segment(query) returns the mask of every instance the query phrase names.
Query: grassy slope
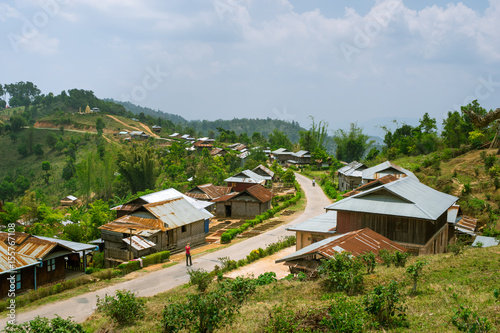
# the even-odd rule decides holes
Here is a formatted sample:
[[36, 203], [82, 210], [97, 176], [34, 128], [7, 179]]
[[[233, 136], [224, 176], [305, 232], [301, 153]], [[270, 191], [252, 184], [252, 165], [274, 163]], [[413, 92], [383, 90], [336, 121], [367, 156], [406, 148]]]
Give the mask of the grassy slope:
[[[410, 282], [406, 276], [404, 268], [385, 268], [378, 264], [374, 274], [365, 277], [365, 290], [370, 292], [376, 285], [384, 284], [393, 279], [409, 284], [404, 288], [408, 318], [410, 322], [410, 328], [394, 330], [400, 332], [457, 332], [458, 330], [450, 323], [450, 319], [459, 303], [468, 305], [481, 316], [487, 317], [496, 329], [500, 328], [500, 302], [494, 300], [493, 289], [500, 288], [500, 246], [481, 249], [469, 249], [459, 256], [448, 254], [420, 256], [429, 262], [419, 283], [419, 293], [415, 296], [409, 296]], [[262, 325], [269, 316], [269, 310], [275, 305], [282, 305], [288, 309], [305, 312], [309, 310], [326, 308], [332, 302], [321, 287], [319, 281], [297, 282], [278, 281], [280, 282], [260, 288], [243, 307], [240, 314], [232, 326], [221, 331], [224, 332], [262, 332]], [[168, 299], [181, 299], [189, 292], [194, 292], [194, 288], [185, 285], [147, 299], [147, 316], [135, 325], [124, 328], [111, 327], [108, 319], [99, 314], [94, 314], [84, 324], [92, 333], [109, 327], [108, 332], [161, 332], [161, 312], [164, 306], [168, 304]], [[354, 296], [361, 300], [364, 295]]]

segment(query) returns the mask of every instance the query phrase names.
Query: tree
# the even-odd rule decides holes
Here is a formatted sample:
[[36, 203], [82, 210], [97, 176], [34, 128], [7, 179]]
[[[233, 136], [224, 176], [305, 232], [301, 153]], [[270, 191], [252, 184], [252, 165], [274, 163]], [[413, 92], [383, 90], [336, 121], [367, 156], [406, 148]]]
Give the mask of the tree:
[[428, 263], [424, 260], [420, 260], [420, 259], [414, 263], [408, 267], [407, 267], [406, 271], [407, 273], [411, 278], [413, 282], [413, 293], [417, 293], [417, 283], [422, 271], [424, 267]]
[[102, 118], [100, 117], [96, 119], [96, 129], [99, 136], [102, 136], [103, 132], [104, 127], [105, 129], [105, 124]]
[[486, 112], [486, 110], [480, 106], [476, 99], [473, 102], [464, 107], [464, 106], [461, 107], [461, 111], [469, 116], [470, 120], [475, 127], [479, 129], [483, 129], [487, 127], [495, 121], [496, 121], [495, 128], [495, 135], [490, 145], [490, 148], [498, 148], [500, 145], [500, 124], [497, 119], [500, 119], [500, 108], [498, 108], [494, 111]]
[[51, 163], [49, 161], [46, 161], [42, 162], [42, 170], [45, 171], [44, 179], [45, 179], [47, 185], [49, 184], [49, 180], [51, 167]]
[[52, 132], [49, 132], [45, 138], [45, 140], [48, 146], [52, 149], [54, 148], [58, 141], [57, 136]]
[[34, 128], [32, 127], [30, 127], [28, 131], [28, 134], [26, 138], [26, 144], [28, 151], [29, 154], [33, 153], [34, 135]]
[[[0, 223], [5, 226], [8, 226], [8, 224], [12, 224], [16, 222], [17, 220], [21, 219], [23, 215], [27, 213], [28, 209], [27, 207], [15, 205], [14, 203], [10, 202], [6, 202], [3, 208], [3, 211], [0, 211]], [[0, 187], [1, 189], [1, 185], [0, 183]]]
[[321, 121], [316, 125], [314, 117], [310, 116], [312, 123], [310, 130], [306, 131], [300, 131], [299, 133], [300, 137], [299, 142], [302, 149], [312, 152], [319, 148], [325, 151], [326, 140], [328, 137], [327, 133], [328, 131], [328, 123]]
[[34, 151], [35, 155], [39, 157], [43, 156], [44, 155], [43, 146], [42, 144], [36, 144], [33, 151]]
[[291, 150], [293, 145], [292, 144], [288, 137], [285, 135], [283, 131], [280, 131], [276, 129], [274, 129], [269, 135], [269, 136], [268, 140], [272, 150], [274, 150], [280, 148], [285, 148], [289, 150]]
[[17, 136], [14, 132], [11, 132], [10, 134], [10, 138], [13, 143], [16, 143], [18, 137]]
[[10, 97], [9, 104], [12, 105], [19, 105], [28, 106], [36, 97], [40, 95], [41, 91], [36, 85], [29, 81], [25, 82], [21, 82], [16, 83], [12, 84], [7, 84], [4, 86], [6, 91], [9, 93]]
[[358, 127], [356, 123], [351, 123], [349, 131], [345, 131], [340, 129], [335, 132], [334, 140], [337, 146], [336, 152], [336, 156], [338, 160], [344, 161], [349, 163], [355, 160], [359, 160], [363, 157], [364, 153], [367, 148], [373, 142], [367, 142], [369, 138], [367, 135], [363, 134], [362, 129]]
[[13, 132], [17, 132], [20, 131], [23, 127], [27, 125], [27, 122], [25, 118], [17, 115], [13, 116], [10, 119], [11, 128]]
[[131, 145], [130, 147], [122, 149], [117, 155], [117, 162], [118, 170], [121, 175], [128, 183], [133, 193], [134, 193], [148, 189], [154, 189], [157, 177], [159, 172], [158, 167], [158, 162], [152, 147], [136, 145]]

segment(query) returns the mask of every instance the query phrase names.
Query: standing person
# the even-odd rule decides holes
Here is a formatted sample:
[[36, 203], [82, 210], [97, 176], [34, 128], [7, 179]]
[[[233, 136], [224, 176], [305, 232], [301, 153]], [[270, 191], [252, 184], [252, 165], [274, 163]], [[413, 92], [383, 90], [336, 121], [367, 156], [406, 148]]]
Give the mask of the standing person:
[[[190, 252], [191, 246], [190, 248], [190, 243], [187, 243], [187, 244], [185, 248], [186, 254], [186, 266], [192, 266], [192, 261]], [[189, 263], [188, 265], [188, 261], [189, 259]]]

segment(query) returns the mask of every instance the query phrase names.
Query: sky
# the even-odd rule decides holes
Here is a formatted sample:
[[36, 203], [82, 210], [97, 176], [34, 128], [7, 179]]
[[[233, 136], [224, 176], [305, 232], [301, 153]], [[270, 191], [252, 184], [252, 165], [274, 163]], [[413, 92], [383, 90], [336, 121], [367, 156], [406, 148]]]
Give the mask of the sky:
[[435, 1], [427, 0], [336, 1], [326, 0], [20, 0], [0, 1], [0, 83], [32, 81], [46, 94], [74, 88], [92, 90], [98, 98], [112, 98], [180, 115], [187, 119], [274, 118], [298, 122], [308, 129], [312, 116], [317, 121], [326, 121], [332, 131], [356, 121], [369, 135], [379, 130], [375, 125], [389, 125], [394, 118], [401, 122], [415, 122], [427, 112], [441, 123], [448, 111], [456, 110], [475, 99], [488, 110], [500, 107], [500, 0]]

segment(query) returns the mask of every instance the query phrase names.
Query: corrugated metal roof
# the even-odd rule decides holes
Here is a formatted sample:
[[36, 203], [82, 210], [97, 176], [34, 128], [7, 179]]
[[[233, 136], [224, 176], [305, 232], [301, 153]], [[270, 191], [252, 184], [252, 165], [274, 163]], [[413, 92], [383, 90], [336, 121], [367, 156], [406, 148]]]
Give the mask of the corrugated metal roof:
[[448, 209], [447, 216], [447, 222], [455, 224], [455, 223], [459, 221], [457, 220], [460, 207], [456, 204], [454, 204]]
[[104, 225], [99, 227], [98, 229], [111, 231], [119, 233], [123, 233], [127, 234], [130, 233], [130, 228], [133, 228], [132, 234], [140, 234], [143, 232], [148, 232], [149, 234], [167, 230], [166, 226], [160, 220], [156, 219], [141, 218], [136, 216], [126, 215]]
[[267, 189], [261, 185], [258, 184], [248, 188], [241, 192], [234, 192], [229, 194], [213, 200], [213, 202], [223, 202], [232, 200], [239, 196], [246, 194], [250, 195], [258, 200], [262, 203], [267, 202], [272, 199], [273, 195], [272, 192]]
[[185, 195], [173, 188], [168, 189], [153, 193], [142, 196], [139, 198], [148, 203], [154, 203], [162, 201], [169, 200], [180, 197], [184, 198], [190, 203], [198, 209], [204, 209], [212, 204], [204, 201], [194, 199], [189, 197]]
[[334, 234], [336, 229], [337, 223], [337, 211], [328, 211], [327, 213], [320, 215], [288, 228], [286, 229], [289, 231], [301, 231], [323, 233], [330, 233]]
[[165, 224], [167, 228], [173, 228], [189, 224], [194, 222], [211, 218], [213, 215], [206, 211], [197, 209], [184, 198], [178, 198], [145, 205], [144, 208], [146, 209], [154, 215]]
[[276, 155], [285, 154], [290, 154], [294, 153], [290, 151], [285, 148], [279, 148], [279, 149], [272, 151], [272, 154]]
[[348, 176], [361, 177], [362, 175], [362, 170], [357, 170], [360, 169], [366, 169], [367, 167], [362, 163], [355, 161], [353, 161], [347, 165], [339, 169], [338, 168], [338, 173]]
[[[300, 259], [314, 255], [318, 255], [324, 258], [332, 258], [336, 253], [343, 252], [348, 252], [355, 256], [372, 251], [372, 252], [376, 254], [382, 249], [393, 251], [407, 252], [407, 249], [368, 228], [362, 229], [339, 235], [328, 238], [312, 244], [301, 249], [276, 261], [276, 263]], [[376, 258], [379, 262], [380, 258]]]
[[389, 161], [387, 161], [373, 167], [366, 169], [362, 171], [362, 176], [363, 180], [372, 180], [380, 178], [387, 175], [392, 174], [396, 176], [405, 174], [404, 175], [418, 181], [418, 179], [412, 172], [397, 165]]
[[[268, 168], [261, 164], [258, 166], [251, 170], [259, 175], [258, 170], [259, 172], [259, 170], [264, 173], [272, 179], [273, 175], [274, 177], [274, 172]], [[261, 174], [261, 176], [265, 177], [267, 176], [265, 176]]]
[[213, 148], [210, 152], [211, 155], [215, 155], [219, 154], [219, 153], [224, 151], [225, 153], [225, 150], [224, 149], [215, 147], [216, 148]]
[[94, 245], [76, 242], [54, 238], [39, 236], [34, 236], [37, 238], [57, 243], [63, 247], [71, 251], [76, 252], [88, 250], [93, 250], [97, 247]]
[[457, 218], [459, 220], [458, 221], [455, 225], [455, 227], [458, 231], [469, 234], [474, 235], [476, 230], [478, 219], [467, 216], [462, 216]]
[[75, 201], [79, 199], [74, 196], [70, 195], [67, 196], [61, 200], [67, 200], [65, 199], [73, 201]]
[[[210, 200], [218, 198], [231, 192], [232, 188], [228, 186], [217, 186], [210, 183], [209, 184], [199, 185], [193, 188], [189, 191], [184, 194], [187, 196], [197, 199], [201, 199]], [[204, 193], [199, 193], [191, 192], [192, 191], [198, 190]]]
[[436, 220], [456, 202], [458, 198], [435, 190], [409, 177], [406, 177], [399, 180], [386, 184], [377, 187], [355, 195], [337, 202], [327, 207], [326, 210], [349, 211], [398, 216], [430, 220]]
[[[131, 237], [123, 238], [122, 241], [129, 245], [131, 244], [132, 247], [138, 251], [147, 249], [156, 246], [156, 244], [140, 236], [134, 235]], [[130, 243], [130, 238], [132, 238], [132, 243]]]
[[500, 241], [496, 239], [493, 237], [480, 236], [476, 236], [476, 237], [472, 245], [473, 246], [478, 246], [479, 243], [483, 244], [480, 246], [482, 247], [487, 247], [496, 246], [500, 244]]
[[391, 174], [378, 179], [376, 179], [370, 182], [360, 186], [353, 190], [344, 194], [343, 197], [349, 197], [375, 187], [395, 181], [399, 179], [401, 179]]
[[304, 150], [300, 150], [300, 151], [293, 153], [290, 155], [297, 157], [311, 157], [311, 155], [309, 151]]
[[249, 183], [257, 183], [255, 184], [265, 183], [266, 179], [262, 176], [250, 170], [244, 170], [239, 173], [232, 176], [224, 180], [226, 182], [230, 182]]

